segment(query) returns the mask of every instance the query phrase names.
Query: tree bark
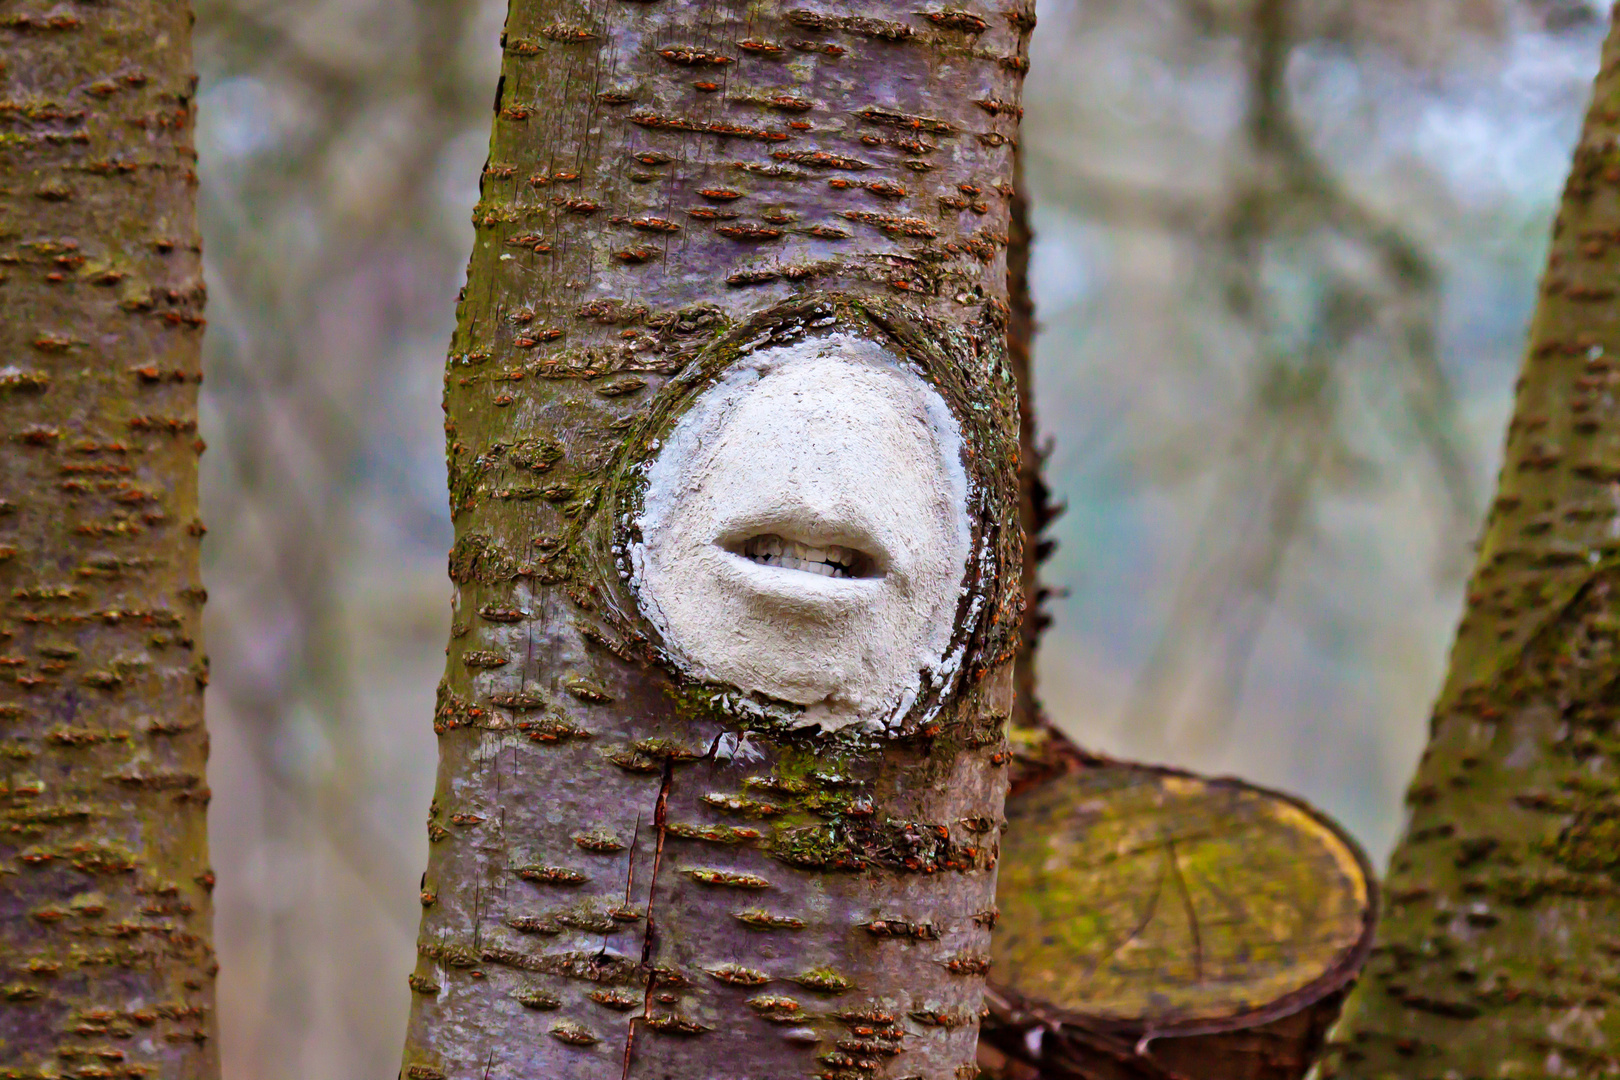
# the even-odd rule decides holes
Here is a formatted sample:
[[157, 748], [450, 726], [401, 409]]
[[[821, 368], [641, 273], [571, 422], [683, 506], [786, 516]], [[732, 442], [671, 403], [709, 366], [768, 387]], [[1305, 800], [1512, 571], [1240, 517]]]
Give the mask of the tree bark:
[[1387, 876], [1388, 909], [1366, 977], [1350, 1000], [1327, 1067], [1327, 1075], [1379, 1077], [1595, 1074], [1619, 1069], [1613, 1000], [1620, 964], [1620, 841], [1615, 710], [1620, 661], [1613, 611], [1620, 572], [1615, 493], [1620, 483], [1620, 427], [1613, 419], [1620, 339], [1614, 300], [1620, 201], [1620, 36], [1612, 27], [1559, 213], [1510, 425], [1496, 499], [1491, 506], [1445, 683], [1434, 710], [1430, 741], [1407, 797], [1411, 816]]
[[0, 98], [0, 292], [6, 311], [0, 335], [0, 779], [0, 1077], [158, 1077], [191, 1080], [216, 1076], [205, 775], [207, 744], [201, 706], [208, 665], [198, 646], [203, 593], [198, 572], [196, 401], [204, 293], [195, 211], [190, 5], [162, 0], [120, 0], [105, 4], [9, 6], [0, 19], [4, 90]]
[[[415, 1080], [455, 1077], [971, 1077], [992, 907], [1020, 615], [1017, 390], [1006, 356], [1006, 235], [1021, 81], [1033, 13], [1022, 7], [815, 6], [514, 0], [508, 18], [492, 145], [475, 219], [478, 232], [445, 382], [457, 600], [436, 724], [442, 747], [404, 1075]], [[819, 708], [716, 677], [650, 604], [641, 556], [651, 550], [659, 461], [729, 379], [834, 343], [881, 353], [936, 392], [960, 430], [971, 542], [944, 660], [881, 721], [813, 722]], [[836, 619], [805, 634], [811, 665], [837, 636]], [[761, 445], [761, 466], [796, 453], [793, 445]], [[918, 497], [903, 484], [877, 501], [904, 503]]]

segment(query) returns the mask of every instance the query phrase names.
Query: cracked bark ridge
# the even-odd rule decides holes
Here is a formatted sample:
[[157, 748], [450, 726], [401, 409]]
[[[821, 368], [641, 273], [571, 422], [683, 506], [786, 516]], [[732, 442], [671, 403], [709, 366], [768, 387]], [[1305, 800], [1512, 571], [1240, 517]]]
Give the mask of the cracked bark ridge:
[[198, 574], [196, 399], [204, 296], [196, 226], [189, 4], [156, 0], [114, 0], [104, 3], [9, 5], [0, 20], [0, 321], [0, 848], [0, 1077], [203, 1079], [216, 1076], [205, 774], [202, 690], [208, 668], [198, 642], [203, 595]]
[[1620, 835], [1615, 808], [1620, 791], [1620, 750], [1615, 723], [1620, 651], [1614, 616], [1620, 561], [1615, 494], [1620, 478], [1620, 429], [1613, 417], [1620, 376], [1615, 274], [1620, 217], [1620, 33], [1611, 27], [1558, 215], [1507, 435], [1504, 460], [1425, 753], [1407, 795], [1411, 815], [1387, 877], [1388, 910], [1365, 980], [1349, 1000], [1325, 1073], [1340, 1076], [1496, 1076], [1598, 1074], [1620, 1069], [1613, 1041], [1616, 979], [1620, 979]]
[[[475, 216], [476, 241], [447, 370], [445, 399], [457, 595], [447, 671], [434, 721], [442, 746], [404, 1074], [412, 1080], [540, 1075], [579, 1078], [972, 1077], [1009, 750], [1004, 739], [1021, 614], [1016, 383], [1005, 356], [1008, 204], [1031, 11], [1023, 7], [868, 4], [859, 11], [778, 3], [513, 0], [490, 151]], [[664, 659], [625, 582], [622, 558], [641, 469], [685, 404], [750, 350], [828, 332], [866, 335], [935, 385], [961, 421], [973, 488], [974, 553], [958, 617], [959, 675], [921, 696], [895, 734], [795, 731], [781, 705], [687, 681]]]

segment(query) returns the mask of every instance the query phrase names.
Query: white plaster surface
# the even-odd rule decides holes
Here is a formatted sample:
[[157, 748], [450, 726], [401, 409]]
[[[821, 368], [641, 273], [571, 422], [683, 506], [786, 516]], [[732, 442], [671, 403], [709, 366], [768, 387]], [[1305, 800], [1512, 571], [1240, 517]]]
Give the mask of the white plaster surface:
[[876, 343], [850, 336], [831, 336], [760, 351], [739, 361], [681, 417], [650, 466], [640, 526], [642, 540], [631, 551], [632, 581], [644, 613], [663, 635], [666, 646], [693, 674], [806, 707], [804, 721], [830, 730], [861, 722], [881, 722], [906, 707], [918, 692], [924, 670], [938, 670], [948, 647], [971, 542], [960, 427], [940, 394], [917, 374], [900, 368]]

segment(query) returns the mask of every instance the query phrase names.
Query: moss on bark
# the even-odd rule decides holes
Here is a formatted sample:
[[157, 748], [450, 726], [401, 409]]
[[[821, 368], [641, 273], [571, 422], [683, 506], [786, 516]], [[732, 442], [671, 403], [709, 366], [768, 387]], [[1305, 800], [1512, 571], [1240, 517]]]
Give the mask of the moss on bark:
[[1615, 879], [1610, 817], [1620, 790], [1620, 731], [1615, 728], [1620, 646], [1614, 591], [1620, 583], [1620, 427], [1612, 415], [1620, 374], [1620, 323], [1615, 302], [1616, 231], [1620, 226], [1620, 36], [1612, 28], [1559, 213], [1507, 438], [1504, 461], [1428, 745], [1407, 797], [1411, 819], [1392, 860], [1386, 888], [1389, 906], [1366, 977], [1347, 1005], [1326, 1075], [1374, 1077], [1585, 1075], [1620, 1070], [1615, 987], [1620, 984], [1620, 890]]

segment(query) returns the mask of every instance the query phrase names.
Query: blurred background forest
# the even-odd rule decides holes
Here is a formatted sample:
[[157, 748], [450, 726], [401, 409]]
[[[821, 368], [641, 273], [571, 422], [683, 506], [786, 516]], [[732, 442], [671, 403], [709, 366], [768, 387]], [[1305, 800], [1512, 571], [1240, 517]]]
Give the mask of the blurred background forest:
[[[1048, 711], [1087, 747], [1242, 776], [1301, 794], [1346, 822], [1381, 860], [1400, 825], [1402, 791], [1423, 739], [1496, 461], [1547, 233], [1597, 58], [1605, 11], [1590, 0], [1040, 0], [1023, 147], [1035, 206], [1038, 403], [1050, 482], [1068, 506], [1045, 578], [1057, 590], [1041, 668]], [[221, 1008], [227, 1074], [235, 1080], [355, 1080], [394, 1074], [402, 1041], [436, 747], [429, 721], [449, 619], [445, 555], [450, 542], [439, 404], [442, 365], [472, 233], [468, 220], [487, 143], [504, 0], [198, 0], [202, 213], [211, 299], [204, 393], [206, 556], [214, 682], [209, 694]]]

